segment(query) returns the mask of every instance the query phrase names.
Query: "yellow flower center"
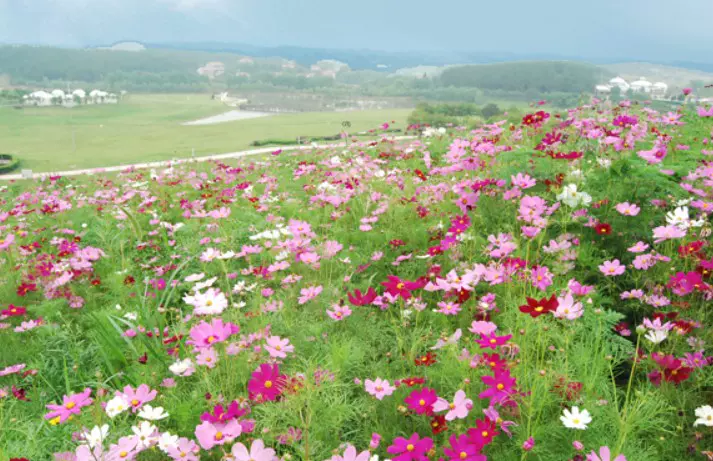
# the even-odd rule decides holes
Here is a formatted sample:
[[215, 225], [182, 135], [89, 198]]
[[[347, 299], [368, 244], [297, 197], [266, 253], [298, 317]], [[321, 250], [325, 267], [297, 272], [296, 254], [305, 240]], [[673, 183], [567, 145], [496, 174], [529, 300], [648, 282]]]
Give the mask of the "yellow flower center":
[[414, 451], [415, 448], [413, 444], [408, 444], [406, 448], [408, 452], [410, 452]]
[[505, 386], [501, 383], [500, 383], [498, 384], [497, 384], [496, 388], [499, 390], [503, 390]]
[[419, 400], [419, 405], [424, 406], [426, 403], [424, 399], [420, 399], [422, 400]]
[[465, 451], [461, 451], [463, 452], [460, 452], [459, 457], [461, 459], [466, 459], [468, 455], [467, 454]]
[[66, 409], [70, 410], [74, 408], [76, 405], [75, 403], [70, 401], [65, 405]]
[[497, 340], [495, 339], [490, 339], [490, 344], [496, 344], [497, 342]]
[[272, 381], [268, 380], [266, 382], [265, 380], [264, 386], [265, 388], [270, 389], [273, 385]]
[[211, 344], [217, 339], [212, 335], [207, 338], [207, 343], [210, 344]]
[[217, 432], [215, 435], [215, 440], [221, 441], [224, 437], [224, 434], [221, 432]]
[[489, 432], [487, 431], [482, 431], [481, 435], [482, 435], [483, 438], [487, 438], [489, 436]]
[[132, 406], [136, 406], [140, 404], [139, 400], [135, 399], [134, 398], [131, 402]]

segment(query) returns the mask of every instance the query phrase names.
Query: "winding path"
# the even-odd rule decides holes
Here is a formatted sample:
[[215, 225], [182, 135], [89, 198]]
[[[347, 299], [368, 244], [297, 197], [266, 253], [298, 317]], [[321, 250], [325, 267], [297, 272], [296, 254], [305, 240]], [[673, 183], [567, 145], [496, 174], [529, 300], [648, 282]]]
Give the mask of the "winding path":
[[[282, 146], [274, 146], [241, 151], [228, 153], [211, 155], [192, 158], [186, 158], [153, 162], [113, 166], [97, 168], [33, 173], [31, 179], [40, 179], [52, 176], [73, 176], [98, 174], [136, 169], [163, 168], [185, 163], [194, 163], [225, 159], [238, 158], [256, 155], [268, 154], [278, 150], [286, 151], [303, 150], [311, 150], [316, 148], [345, 147], [347, 143], [332, 143], [330, 144], [296, 145]], [[0, 180], [15, 180], [30, 179], [22, 177], [22, 174], [14, 174], [0, 175]], [[417, 136], [397, 136], [389, 138], [382, 138], [383, 140], [394, 141], [410, 139], [415, 139]]]

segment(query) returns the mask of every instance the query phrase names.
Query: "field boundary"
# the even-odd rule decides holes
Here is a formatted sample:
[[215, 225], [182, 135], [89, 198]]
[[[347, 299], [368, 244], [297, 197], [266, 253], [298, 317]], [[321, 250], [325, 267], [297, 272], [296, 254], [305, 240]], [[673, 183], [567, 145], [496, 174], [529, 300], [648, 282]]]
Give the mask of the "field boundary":
[[[284, 151], [305, 150], [310, 150], [322, 148], [347, 147], [346, 141], [339, 143], [331, 143], [303, 145], [273, 146], [213, 155], [168, 160], [152, 162], [83, 169], [61, 171], [41, 172], [33, 173], [31, 178], [26, 178], [21, 174], [12, 174], [0, 175], [0, 179], [5, 181], [29, 179], [43, 179], [52, 176], [74, 176], [100, 174], [111, 172], [120, 172], [130, 170], [157, 168], [163, 168], [186, 163], [197, 163], [216, 160], [247, 157], [248, 156], [268, 154], [278, 150]], [[382, 140], [393, 141], [410, 139], [414, 139], [418, 137], [411, 135], [407, 136], [383, 137]]]

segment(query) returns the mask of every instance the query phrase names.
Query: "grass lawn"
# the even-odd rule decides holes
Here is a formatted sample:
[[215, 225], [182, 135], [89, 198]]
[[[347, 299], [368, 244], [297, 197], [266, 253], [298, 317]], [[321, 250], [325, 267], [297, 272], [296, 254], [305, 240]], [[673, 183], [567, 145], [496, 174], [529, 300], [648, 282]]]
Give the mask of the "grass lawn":
[[350, 120], [352, 132], [374, 128], [386, 121], [396, 121], [396, 127], [404, 127], [410, 109], [397, 109], [351, 112], [330, 112], [287, 114], [204, 126], [182, 126], [180, 123], [225, 112], [231, 109], [203, 94], [182, 95], [131, 95], [117, 105], [82, 106], [71, 109], [56, 107], [14, 109], [7, 107], [0, 108], [0, 153], [9, 153], [22, 158], [22, 167], [40, 171], [97, 167], [160, 160], [190, 156], [194, 148], [197, 156], [248, 149], [251, 141], [268, 138], [287, 138], [301, 136], [333, 135], [341, 131], [343, 121]]

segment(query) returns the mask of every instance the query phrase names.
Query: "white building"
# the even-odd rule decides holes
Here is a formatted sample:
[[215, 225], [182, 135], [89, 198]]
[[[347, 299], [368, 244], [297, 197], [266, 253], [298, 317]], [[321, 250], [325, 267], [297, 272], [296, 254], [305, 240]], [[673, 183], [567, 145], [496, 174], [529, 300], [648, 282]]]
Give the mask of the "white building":
[[645, 77], [640, 77], [640, 79], [635, 81], [631, 83], [631, 88], [634, 93], [651, 93], [653, 85], [652, 83], [648, 81]]
[[653, 99], [665, 99], [668, 91], [668, 85], [663, 82], [657, 82], [652, 85], [651, 90], [651, 94]]
[[48, 106], [52, 105], [53, 95], [44, 91], [40, 90], [29, 94], [25, 99], [25, 105], [44, 106]]
[[615, 86], [619, 88], [621, 92], [622, 93], [626, 93], [630, 88], [630, 86], [623, 78], [619, 77], [614, 77], [616, 78], [612, 78], [609, 82], [609, 86], [613, 88]]

